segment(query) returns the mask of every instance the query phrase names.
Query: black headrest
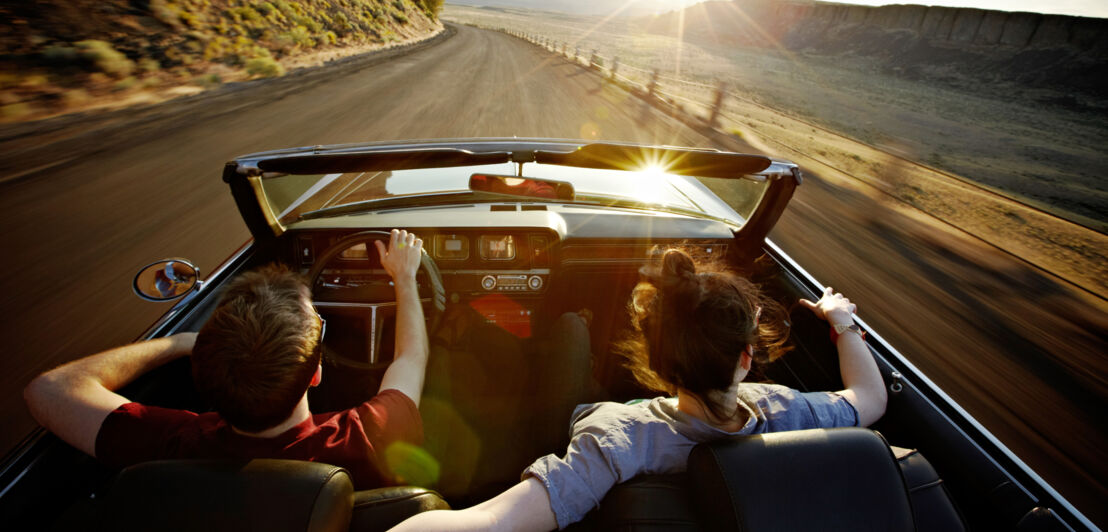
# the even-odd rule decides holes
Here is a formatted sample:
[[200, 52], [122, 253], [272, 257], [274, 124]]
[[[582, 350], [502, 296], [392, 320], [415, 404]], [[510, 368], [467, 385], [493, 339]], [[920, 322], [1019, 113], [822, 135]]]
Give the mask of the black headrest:
[[758, 532], [767, 530], [884, 531], [914, 530], [911, 508], [904, 482], [891, 450], [880, 435], [867, 429], [842, 428], [780, 432], [701, 444], [695, 447], [689, 458], [688, 471], [703, 521], [714, 529]]
[[104, 530], [199, 530], [205, 532], [258, 530], [273, 531], [346, 531], [349, 527], [353, 502], [353, 485], [347, 472], [342, 468], [326, 464], [288, 460], [259, 459], [243, 462], [204, 460], [170, 460], [142, 463], [127, 468], [120, 472], [101, 501], [100, 515]]

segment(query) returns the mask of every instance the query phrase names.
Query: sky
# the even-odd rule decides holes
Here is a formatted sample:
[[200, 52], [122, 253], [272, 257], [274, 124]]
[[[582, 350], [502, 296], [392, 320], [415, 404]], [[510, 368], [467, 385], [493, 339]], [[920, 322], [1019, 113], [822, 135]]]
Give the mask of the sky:
[[930, 5], [957, 7], [966, 7], [1010, 11], [1020, 11], [1108, 18], [1108, 0], [1052, 0], [1048, 2], [1040, 0], [927, 0], [921, 1], [903, 0], [899, 1], [867, 0], [832, 0], [842, 3], [869, 5], [876, 6], [894, 4], [907, 4]]

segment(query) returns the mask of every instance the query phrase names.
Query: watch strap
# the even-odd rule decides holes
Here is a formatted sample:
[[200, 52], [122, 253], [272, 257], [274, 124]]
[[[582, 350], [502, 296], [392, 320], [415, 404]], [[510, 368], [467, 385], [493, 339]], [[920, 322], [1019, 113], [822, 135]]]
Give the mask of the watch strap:
[[864, 342], [866, 338], [866, 333], [855, 322], [850, 324], [832, 324], [830, 332], [830, 338], [833, 343], [837, 343], [838, 337], [842, 334], [849, 331], [858, 334]]

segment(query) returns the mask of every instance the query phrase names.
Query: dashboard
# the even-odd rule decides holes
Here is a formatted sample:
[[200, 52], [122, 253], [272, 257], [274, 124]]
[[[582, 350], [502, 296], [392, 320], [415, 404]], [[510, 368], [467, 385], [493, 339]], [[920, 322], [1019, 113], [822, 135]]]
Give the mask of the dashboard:
[[[438, 231], [413, 230], [424, 242], [424, 247], [435, 261], [443, 277], [443, 283], [447, 293], [467, 295], [495, 292], [538, 295], [544, 292], [550, 280], [552, 266], [557, 259], [558, 237], [552, 231], [511, 229], [505, 230], [447, 230]], [[342, 251], [323, 272], [324, 281], [335, 287], [355, 287], [374, 282], [385, 274], [372, 244], [362, 243]], [[312, 267], [316, 257], [344, 236], [344, 233], [327, 231], [302, 234], [296, 240], [297, 265], [303, 272]]]
[[[605, 349], [604, 342], [626, 316], [627, 295], [639, 278], [638, 270], [664, 246], [675, 245], [697, 249], [704, 255], [725, 256], [734, 235], [719, 222], [682, 217], [650, 215], [595, 209], [553, 207], [542, 211], [500, 211], [496, 205], [483, 208], [427, 209], [348, 217], [342, 220], [315, 220], [290, 235], [289, 257], [302, 273], [314, 268], [318, 258], [347, 236], [370, 227], [379, 229], [404, 228], [419, 235], [441, 274], [447, 308], [476, 314], [519, 338], [529, 338], [563, 313], [588, 308], [597, 313], [591, 329], [597, 349]], [[330, 335], [324, 342], [343, 356], [379, 368], [391, 361], [395, 320], [394, 296], [390, 276], [384, 271], [372, 242], [361, 242], [342, 250], [323, 267], [312, 297], [319, 312], [343, 334]], [[421, 272], [417, 278], [428, 319], [431, 292]]]

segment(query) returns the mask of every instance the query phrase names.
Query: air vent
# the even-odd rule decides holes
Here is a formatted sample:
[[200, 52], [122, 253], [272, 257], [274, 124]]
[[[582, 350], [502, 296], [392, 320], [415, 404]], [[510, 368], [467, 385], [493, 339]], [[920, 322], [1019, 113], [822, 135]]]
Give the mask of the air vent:
[[494, 212], [503, 211], [517, 211], [519, 207], [515, 204], [503, 205], [505, 204], [494, 204], [490, 206], [490, 211]]
[[522, 211], [546, 211], [547, 209], [546, 205], [522, 205], [521, 208]]

